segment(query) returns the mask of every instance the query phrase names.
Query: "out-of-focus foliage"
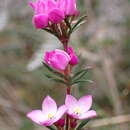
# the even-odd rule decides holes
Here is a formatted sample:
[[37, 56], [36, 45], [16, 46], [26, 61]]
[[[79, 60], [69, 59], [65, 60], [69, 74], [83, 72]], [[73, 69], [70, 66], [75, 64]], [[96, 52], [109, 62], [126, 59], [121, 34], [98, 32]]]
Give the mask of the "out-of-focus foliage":
[[[28, 0], [15, 0], [1, 0], [0, 3], [0, 70], [0, 130], [40, 130], [45, 128], [35, 125], [25, 117], [25, 114], [32, 109], [40, 108], [42, 100], [46, 95], [50, 95], [57, 100], [58, 104], [63, 104], [65, 94], [64, 92], [65, 88], [62, 84], [58, 84], [52, 81], [50, 82], [42, 73], [46, 71], [44, 67], [40, 65], [40, 61], [37, 62], [37, 58], [42, 59], [42, 50], [45, 51], [44, 48], [55, 48], [60, 45], [57, 39], [46, 33], [40, 30], [37, 30], [32, 26], [31, 21], [33, 14], [32, 10], [27, 6]], [[86, 78], [93, 80], [94, 84], [82, 83], [73, 89], [73, 93], [78, 97], [85, 94], [94, 94], [94, 109], [96, 109], [98, 113], [97, 119], [111, 117], [130, 113], [130, 66], [130, 28], [130, 14], [129, 16], [130, 8], [130, 0], [78, 0], [78, 7], [82, 14], [87, 14], [87, 22], [78, 30], [72, 34], [71, 43], [75, 47], [77, 52], [80, 57], [80, 63], [75, 70], [76, 71], [83, 67], [92, 66], [93, 68], [90, 72], [85, 75], [85, 80]], [[92, 127], [88, 130], [129, 130], [128, 122], [121, 125], [111, 125], [96, 127]]]

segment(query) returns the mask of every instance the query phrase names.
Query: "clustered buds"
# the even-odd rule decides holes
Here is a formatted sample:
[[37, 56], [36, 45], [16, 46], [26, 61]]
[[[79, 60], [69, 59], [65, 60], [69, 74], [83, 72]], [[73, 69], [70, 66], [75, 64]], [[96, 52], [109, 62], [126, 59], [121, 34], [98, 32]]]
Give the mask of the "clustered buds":
[[76, 0], [56, 0], [58, 1], [52, 0], [38, 0], [35, 2], [29, 2], [29, 5], [33, 8], [34, 12], [33, 23], [36, 28], [41, 29], [42, 29], [49, 26], [49, 22], [51, 22], [53, 24], [57, 24], [64, 20], [66, 16], [75, 16], [79, 14], [79, 12], [76, 8]]
[[44, 58], [44, 62], [53, 68], [59, 70], [65, 70], [68, 65], [68, 64], [73, 65], [74, 65], [78, 64], [78, 60], [79, 62], [78, 58], [74, 52], [73, 48], [69, 47], [67, 51], [68, 52], [66, 52], [62, 50], [57, 49], [53, 51], [49, 52], [46, 52]]

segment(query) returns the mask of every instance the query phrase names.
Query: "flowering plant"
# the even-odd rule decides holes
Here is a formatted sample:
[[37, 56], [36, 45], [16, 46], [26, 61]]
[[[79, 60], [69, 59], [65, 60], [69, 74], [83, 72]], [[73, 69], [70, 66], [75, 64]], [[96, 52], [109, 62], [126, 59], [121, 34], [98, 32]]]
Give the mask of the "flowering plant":
[[[79, 83], [82, 82], [90, 82], [90, 80], [81, 80], [88, 70], [88, 68], [84, 69], [82, 69], [78, 72], [74, 73], [73, 71], [72, 73], [73, 68], [79, 63], [79, 59], [75, 52], [73, 48], [68, 45], [71, 34], [83, 23], [86, 17], [87, 16], [83, 16], [79, 18], [79, 12], [77, 9], [76, 4], [76, 0], [36, 0], [36, 2], [29, 2], [29, 5], [33, 8], [34, 12], [33, 20], [32, 21], [34, 25], [37, 29], [42, 29], [52, 34], [58, 38], [62, 44], [64, 49], [64, 50], [57, 49], [50, 52], [46, 52], [44, 57], [43, 58], [43, 63], [44, 67], [48, 69], [48, 71], [52, 74], [46, 76], [50, 79], [63, 84], [66, 86], [66, 96], [64, 105], [63, 105], [58, 108], [56, 102], [49, 96], [45, 97], [42, 104], [42, 110], [34, 110], [28, 113], [27, 116], [29, 118], [34, 122], [42, 126], [44, 126], [51, 130], [56, 130], [54, 129], [61, 130], [66, 130], [81, 129], [88, 122], [90, 118], [92, 118], [96, 116], [96, 111], [94, 110], [90, 110], [90, 109], [92, 105], [92, 96], [90, 95], [81, 97], [78, 101], [74, 96], [72, 96], [71, 90], [74, 85]], [[80, 122], [78, 121], [81, 120]]]

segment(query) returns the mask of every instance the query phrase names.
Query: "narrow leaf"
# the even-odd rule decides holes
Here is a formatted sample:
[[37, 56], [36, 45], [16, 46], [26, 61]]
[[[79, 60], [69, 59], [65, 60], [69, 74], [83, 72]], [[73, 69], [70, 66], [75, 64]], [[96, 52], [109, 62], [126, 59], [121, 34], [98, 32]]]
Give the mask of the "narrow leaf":
[[45, 126], [49, 129], [52, 130], [56, 130], [54, 127], [50, 126]]
[[74, 74], [74, 77], [73, 75], [72, 79], [76, 78], [82, 74], [82, 73], [87, 72], [89, 72], [87, 71], [91, 68], [89, 68], [81, 70]]
[[76, 81], [82, 79], [80, 78], [84, 77], [84, 75], [89, 71], [82, 71], [81, 73], [74, 78], [72, 80]]
[[69, 33], [71, 34], [76, 27], [85, 20], [87, 16], [85, 16], [87, 15], [83, 16], [80, 18], [79, 19], [77, 22], [72, 28]]
[[76, 129], [78, 130], [82, 130], [80, 129], [82, 128], [91, 120], [86, 120], [82, 121]]
[[58, 76], [58, 77], [66, 79], [66, 77], [64, 75], [57, 71], [48, 66], [47, 64], [43, 62], [43, 64], [47, 69], [48, 71], [49, 69], [49, 73], [50, 72]]
[[73, 81], [71, 84], [71, 85], [81, 83], [86, 82], [93, 83], [93, 81], [91, 80], [76, 80], [78, 81]]
[[68, 84], [66, 82], [61, 79], [57, 78], [47, 74], [43, 74], [50, 80], [54, 80], [53, 81], [65, 84]]
[[51, 71], [55, 71], [50, 67], [46, 64], [47, 63], [42, 62], [45, 67], [50, 71], [53, 72]]
[[72, 31], [73, 32], [77, 30], [82, 24], [86, 23], [86, 20], [82, 22], [77, 25]]

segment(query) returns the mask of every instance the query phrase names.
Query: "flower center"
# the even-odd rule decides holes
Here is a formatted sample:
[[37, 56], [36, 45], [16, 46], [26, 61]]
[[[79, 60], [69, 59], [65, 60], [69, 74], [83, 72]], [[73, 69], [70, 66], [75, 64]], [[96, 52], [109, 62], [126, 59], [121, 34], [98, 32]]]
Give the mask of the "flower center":
[[50, 119], [54, 118], [54, 115], [50, 113], [48, 115], [48, 119]]
[[79, 108], [75, 108], [74, 111], [74, 113], [78, 115], [81, 114], [81, 109]]

